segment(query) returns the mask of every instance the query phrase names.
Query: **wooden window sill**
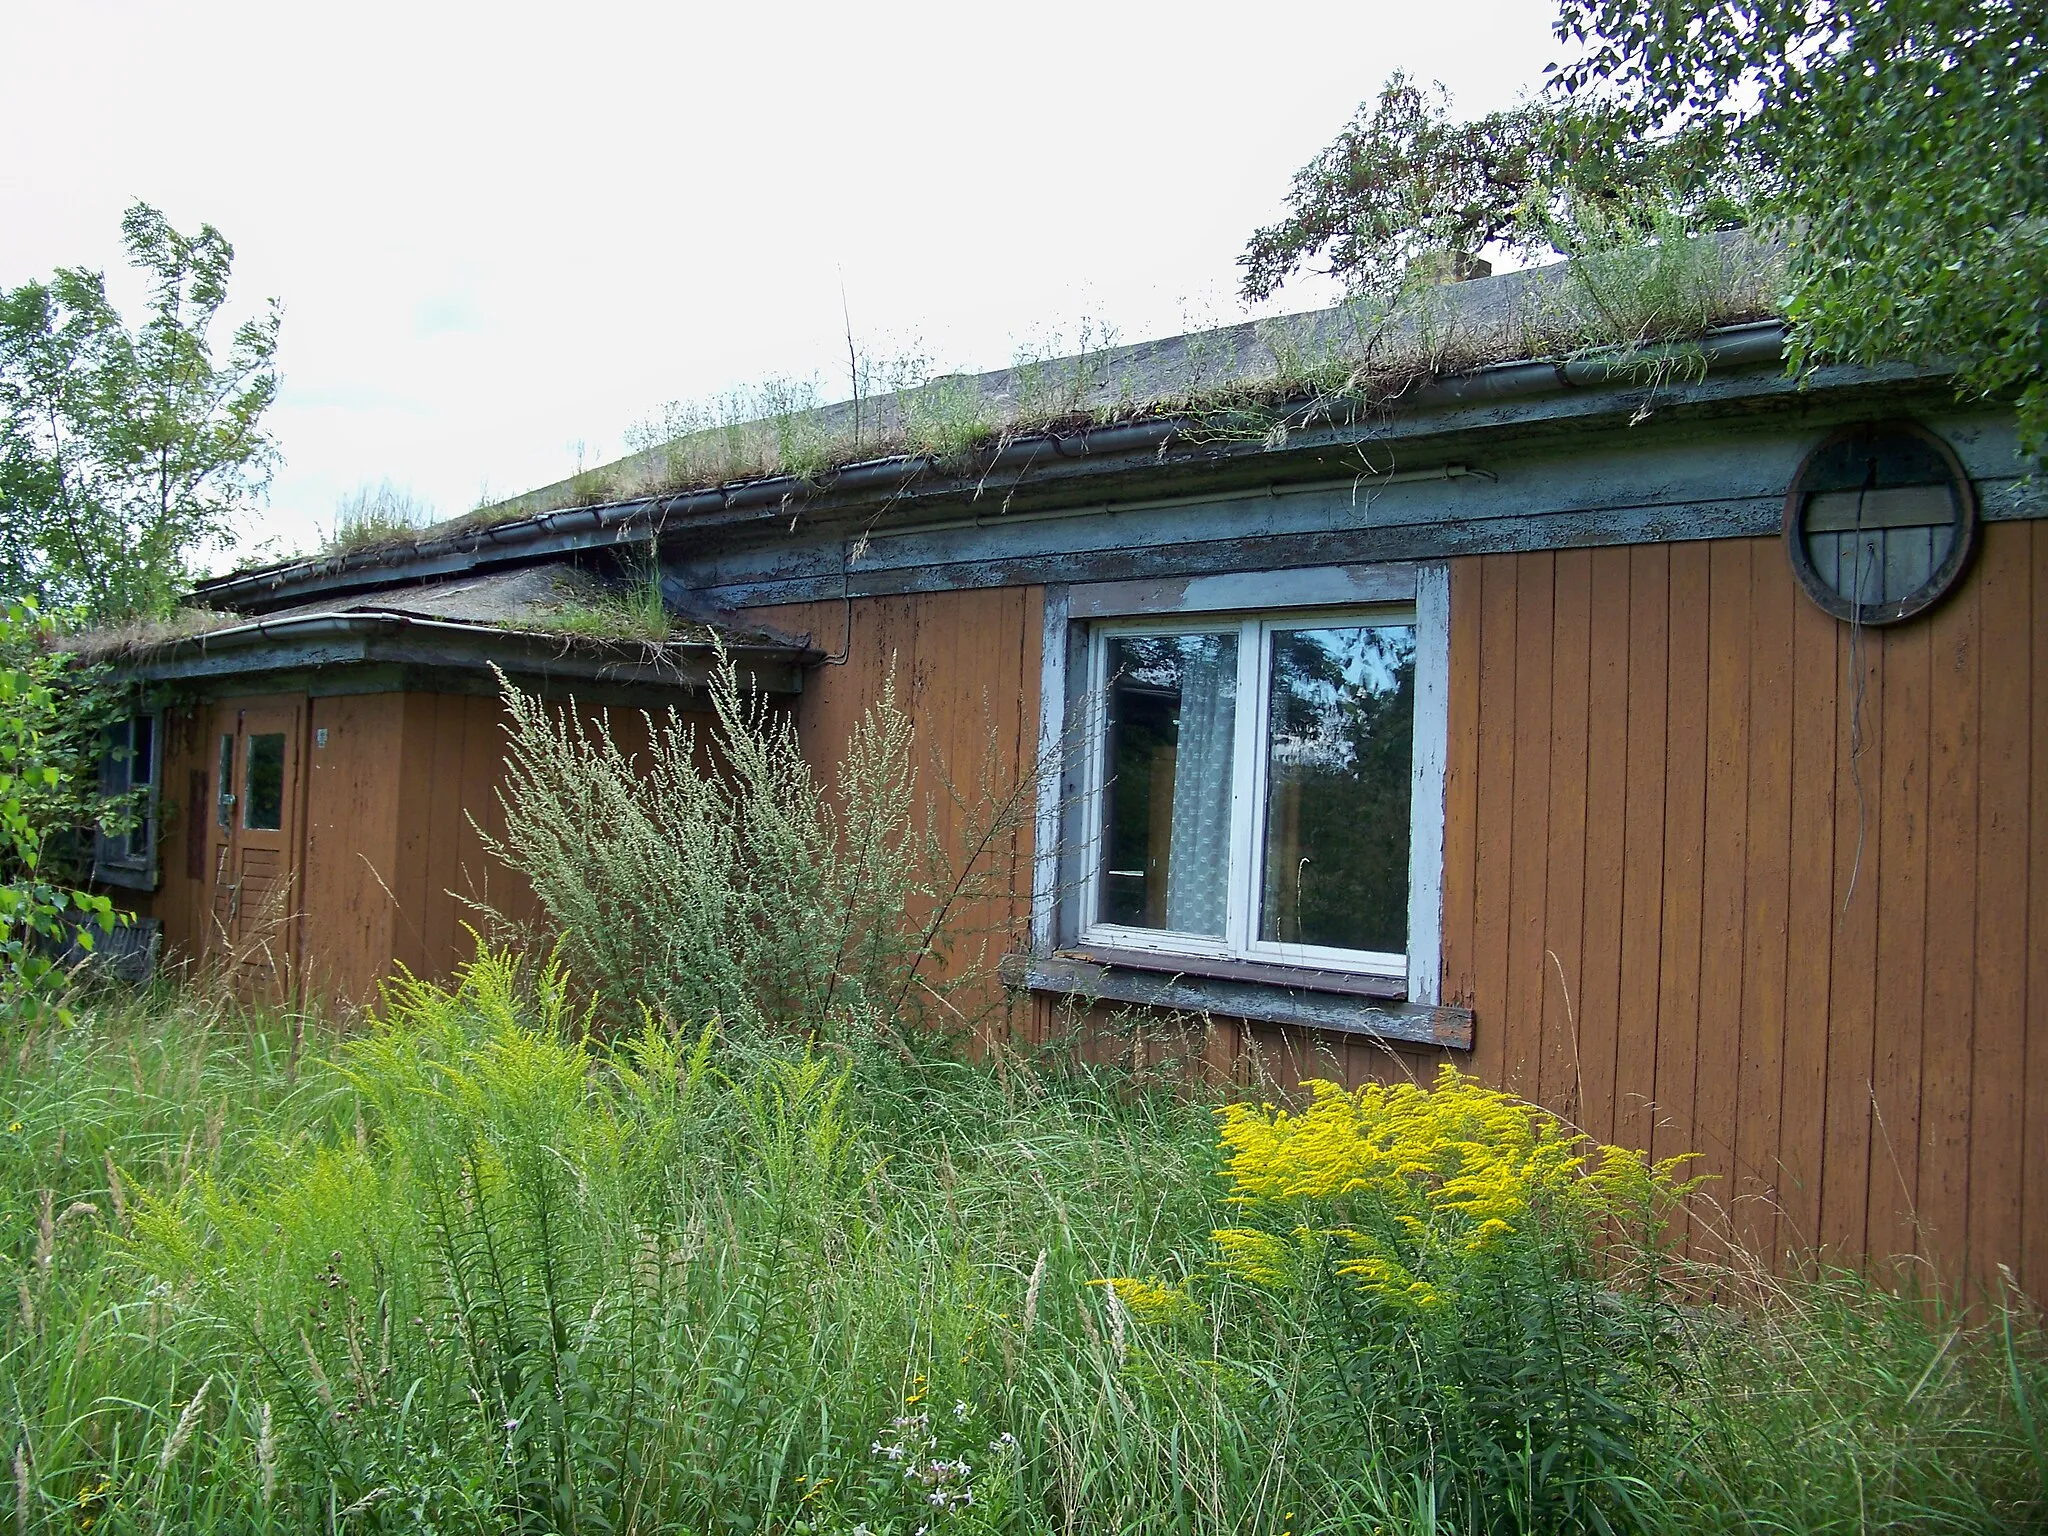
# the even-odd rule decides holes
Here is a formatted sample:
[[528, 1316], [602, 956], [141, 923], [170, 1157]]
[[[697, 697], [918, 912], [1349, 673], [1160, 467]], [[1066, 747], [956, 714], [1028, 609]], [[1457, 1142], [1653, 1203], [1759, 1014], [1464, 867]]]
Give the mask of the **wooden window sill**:
[[1469, 1009], [1411, 1003], [1405, 999], [1405, 984], [1395, 979], [1293, 967], [1094, 948], [1078, 948], [1043, 957], [1017, 953], [1004, 957], [1001, 970], [1006, 984], [1020, 989], [1197, 1014], [1288, 1024], [1406, 1043], [1462, 1050], [1472, 1049], [1473, 1017]]

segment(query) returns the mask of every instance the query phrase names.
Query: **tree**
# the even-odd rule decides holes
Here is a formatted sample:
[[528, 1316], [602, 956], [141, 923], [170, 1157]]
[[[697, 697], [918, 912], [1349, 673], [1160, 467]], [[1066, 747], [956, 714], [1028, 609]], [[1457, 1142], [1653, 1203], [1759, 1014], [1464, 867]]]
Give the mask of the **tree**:
[[1481, 253], [1492, 247], [1522, 256], [1561, 249], [1582, 220], [1647, 236], [1658, 219], [1677, 212], [1689, 228], [1727, 228], [1745, 222], [1743, 182], [1712, 123], [1661, 136], [1643, 136], [1630, 115], [1602, 104], [1540, 99], [1469, 122], [1452, 121], [1449, 95], [1440, 84], [1426, 91], [1397, 72], [1331, 144], [1293, 177], [1287, 218], [1256, 232], [1239, 260], [1245, 299], [1266, 299], [1291, 276], [1316, 262], [1355, 291], [1391, 291], [1406, 281], [1465, 277], [1485, 271]]
[[216, 363], [212, 333], [226, 302], [234, 248], [211, 224], [182, 235], [155, 209], [138, 202], [123, 215], [123, 236], [131, 261], [151, 278], [151, 312], [133, 332], [107, 297], [104, 274], [73, 267], [0, 294], [0, 580], [9, 594], [33, 596], [46, 612], [76, 611], [94, 622], [166, 612], [190, 584], [195, 556], [228, 543], [241, 512], [265, 489], [279, 453], [261, 422], [277, 391], [278, 304], [234, 329], [225, 358]]
[[94, 673], [72, 667], [70, 657], [52, 652], [48, 622], [31, 604], [15, 602], [0, 610], [0, 1018], [48, 1004], [61, 994], [66, 978], [50, 957], [68, 941], [90, 950], [96, 930], [110, 933], [116, 920], [110, 899], [78, 888], [85, 871], [63, 857], [67, 843], [76, 845], [78, 829], [98, 820], [111, 830], [132, 824], [134, 802], [111, 802], [98, 793], [97, 770], [103, 732], [118, 708], [117, 698]]
[[1558, 36], [1581, 51], [1579, 61], [1556, 72], [1562, 98], [1580, 110], [1616, 111], [1646, 134], [1677, 125], [1717, 132], [1762, 172], [1760, 210], [1789, 237], [1791, 362], [1957, 362], [1960, 387], [1982, 394], [2016, 393], [2023, 449], [2038, 457], [2048, 452], [2048, 65], [2042, 8], [2010, 0], [1715, 0], [1683, 8], [1656, 0], [1562, 0]]

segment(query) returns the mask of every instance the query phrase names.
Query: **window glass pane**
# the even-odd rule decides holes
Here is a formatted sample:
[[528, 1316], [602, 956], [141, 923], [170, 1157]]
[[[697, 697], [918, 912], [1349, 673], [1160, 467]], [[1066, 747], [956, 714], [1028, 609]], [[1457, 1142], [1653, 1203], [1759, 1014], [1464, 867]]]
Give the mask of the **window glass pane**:
[[1415, 633], [1410, 625], [1275, 630], [1271, 634], [1268, 769], [1260, 932], [1262, 940], [1392, 953], [1406, 952], [1407, 936]]
[[154, 783], [154, 719], [150, 716], [138, 716], [132, 722], [132, 740], [129, 777], [130, 784], [137, 787]]
[[216, 816], [219, 827], [225, 829], [230, 826], [231, 808], [234, 802], [234, 735], [222, 734], [219, 741], [217, 784], [218, 788]]
[[1099, 921], [1217, 937], [1224, 933], [1228, 899], [1231, 798], [1237, 695], [1237, 635], [1227, 634], [1114, 636], [1107, 642], [1109, 686], [1104, 799], [1104, 858]]
[[243, 828], [251, 830], [277, 830], [281, 829], [284, 792], [284, 754], [285, 738], [283, 733], [251, 734], [247, 739], [247, 773], [244, 789]]
[[[154, 718], [147, 715], [136, 717], [132, 723], [131, 750], [129, 766], [129, 780], [133, 787], [144, 788], [154, 783]], [[137, 821], [127, 836], [127, 852], [132, 859], [148, 860], [151, 849], [150, 803], [145, 797], [134, 809]]]

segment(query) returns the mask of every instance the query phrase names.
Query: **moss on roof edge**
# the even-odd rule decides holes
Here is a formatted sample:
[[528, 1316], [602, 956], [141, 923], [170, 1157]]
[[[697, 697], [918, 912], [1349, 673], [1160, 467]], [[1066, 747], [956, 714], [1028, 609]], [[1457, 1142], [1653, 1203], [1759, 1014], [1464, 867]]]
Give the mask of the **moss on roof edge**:
[[312, 578], [478, 548], [496, 531], [558, 513], [640, 505], [666, 497], [739, 492], [780, 481], [815, 491], [851, 469], [927, 463], [967, 468], [1012, 442], [1122, 425], [1171, 424], [1186, 442], [1242, 442], [1276, 449], [1307, 427], [1351, 425], [1396, 406], [1419, 387], [1519, 364], [1605, 360], [1623, 378], [1674, 377], [1705, 370], [1700, 345], [1717, 330], [1780, 318], [1781, 247], [1740, 236], [1701, 236], [1677, 251], [1648, 246], [1426, 290], [1388, 308], [1357, 299], [1333, 308], [929, 382], [919, 388], [696, 433], [390, 541], [236, 571], [200, 584], [201, 593], [293, 573]]

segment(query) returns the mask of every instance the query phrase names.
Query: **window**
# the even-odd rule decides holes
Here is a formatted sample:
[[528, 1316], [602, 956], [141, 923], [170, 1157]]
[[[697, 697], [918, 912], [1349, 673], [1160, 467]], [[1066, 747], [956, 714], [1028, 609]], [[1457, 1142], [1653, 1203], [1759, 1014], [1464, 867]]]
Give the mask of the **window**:
[[1201, 621], [1104, 623], [1092, 637], [1092, 682], [1100, 719], [1093, 752], [1091, 841], [1098, 851], [1082, 939], [1091, 944], [1406, 976], [1408, 955], [1417, 634], [1413, 606], [1328, 614]]
[[283, 733], [251, 733], [246, 738], [247, 769], [244, 784], [242, 827], [246, 830], [280, 830], [283, 823], [285, 737]]
[[99, 788], [106, 797], [134, 796], [131, 821], [120, 831], [95, 833], [95, 876], [105, 882], [152, 889], [156, 882], [155, 848], [158, 817], [159, 719], [143, 712], [124, 719], [108, 730], [102, 747]]
[[1116, 1003], [1303, 1025], [1469, 1049], [1471, 1012], [1441, 1002], [1441, 923], [1450, 636], [1450, 573], [1438, 564], [1386, 564], [1081, 584], [1047, 589], [1041, 699], [1039, 801], [1031, 952], [1005, 961], [1013, 985]]

